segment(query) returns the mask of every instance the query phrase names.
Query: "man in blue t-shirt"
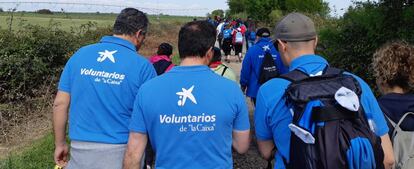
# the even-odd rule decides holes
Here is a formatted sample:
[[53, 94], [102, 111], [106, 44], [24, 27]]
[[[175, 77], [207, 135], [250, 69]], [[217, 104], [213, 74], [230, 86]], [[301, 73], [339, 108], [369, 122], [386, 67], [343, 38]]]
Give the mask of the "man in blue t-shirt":
[[[54, 159], [56, 164], [61, 167], [67, 166], [68, 169], [89, 168], [112, 169], [121, 168], [123, 157], [128, 139], [129, 133], [128, 127], [132, 112], [134, 101], [139, 88], [143, 83], [156, 76], [153, 66], [142, 56], [136, 53], [144, 41], [148, 23], [148, 19], [144, 13], [134, 8], [126, 8], [118, 15], [113, 28], [114, 36], [104, 36], [99, 43], [82, 47], [68, 61], [61, 76], [58, 88], [58, 92], [54, 103], [53, 114], [55, 141], [55, 147]], [[66, 144], [66, 122], [69, 121], [69, 136], [71, 140], [70, 160], [67, 165], [68, 148]]]
[[212, 72], [208, 66], [213, 55], [213, 49], [215, 41], [215, 28], [206, 21], [196, 21], [185, 24], [180, 30], [178, 45], [182, 64], [174, 68], [170, 71], [144, 84], [139, 90], [135, 104], [130, 126], [130, 137], [124, 163], [124, 169], [136, 168], [139, 164], [149, 137], [156, 154], [156, 161], [155, 168], [182, 169], [194, 169], [233, 168], [232, 153], [232, 146], [237, 152], [242, 153], [246, 152], [249, 146], [249, 134], [250, 127], [247, 107], [242, 93], [237, 84]]
[[252, 99], [253, 103], [256, 103], [256, 98], [257, 92], [260, 86], [259, 81], [259, 77], [261, 72], [261, 68], [264, 58], [266, 51], [270, 51], [270, 53], [273, 57], [276, 66], [281, 74], [286, 73], [288, 69], [283, 65], [282, 61], [278, 52], [275, 48], [269, 37], [270, 33], [269, 29], [265, 28], [260, 28], [257, 32], [257, 43], [253, 46], [249, 48], [243, 61], [241, 71], [240, 79], [240, 83], [242, 90], [246, 95]]
[[[257, 138], [259, 150], [265, 159], [271, 158], [272, 154], [272, 150], [277, 149], [274, 155], [275, 161], [274, 169], [285, 169], [285, 162], [289, 163], [291, 131], [288, 126], [292, 121], [291, 107], [289, 107], [285, 96], [285, 92], [290, 83], [288, 80], [277, 78], [269, 81], [260, 87], [257, 96], [257, 103], [255, 111], [255, 130]], [[275, 38], [284, 64], [289, 66], [289, 71], [298, 70], [312, 76], [319, 76], [328, 65], [328, 61], [314, 53], [317, 42], [317, 37], [313, 21], [308, 17], [298, 13], [291, 13], [282, 19], [275, 28]], [[382, 145], [384, 152], [384, 163], [387, 169], [391, 167], [393, 162], [392, 148], [388, 134], [388, 128], [384, 117], [372, 92], [367, 84], [359, 77], [352, 75], [358, 82], [362, 90], [360, 101], [364, 110], [366, 117], [372, 120], [375, 134], [381, 137]]]

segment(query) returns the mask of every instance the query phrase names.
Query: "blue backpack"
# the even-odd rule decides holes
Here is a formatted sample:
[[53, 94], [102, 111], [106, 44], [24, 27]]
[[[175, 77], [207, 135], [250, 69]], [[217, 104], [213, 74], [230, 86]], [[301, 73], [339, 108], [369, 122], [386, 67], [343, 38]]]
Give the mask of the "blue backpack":
[[289, 126], [291, 130], [290, 151], [289, 161], [284, 158], [286, 168], [291, 169], [337, 169], [342, 168], [365, 169], [384, 169], [383, 163], [384, 155], [381, 145], [381, 139], [372, 132], [369, 119], [365, 116], [363, 107], [358, 105], [353, 107], [356, 111], [351, 108], [346, 108], [340, 105], [343, 100], [334, 99], [343, 95], [342, 91], [347, 90], [346, 94], [353, 93], [356, 97], [360, 98], [362, 91], [360, 86], [356, 79], [350, 75], [344, 74], [342, 70], [334, 68], [327, 67], [322, 75], [318, 76], [310, 76], [299, 70], [295, 70], [280, 76], [282, 78], [292, 82], [287, 89], [285, 95], [287, 100], [287, 104], [292, 106], [293, 121]]
[[250, 33], [249, 40], [253, 41], [256, 40], [256, 32], [255, 31], [251, 31]]
[[232, 35], [231, 37], [231, 29], [225, 29], [223, 32], [223, 38], [226, 39], [231, 39]]

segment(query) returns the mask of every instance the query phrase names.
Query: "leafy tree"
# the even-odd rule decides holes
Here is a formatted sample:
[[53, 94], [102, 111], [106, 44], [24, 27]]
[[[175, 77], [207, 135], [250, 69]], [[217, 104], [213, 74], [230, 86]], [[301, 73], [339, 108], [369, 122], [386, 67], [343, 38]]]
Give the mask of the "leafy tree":
[[220, 16], [222, 19], [224, 16], [224, 10], [220, 9], [218, 9], [211, 12], [211, 17], [218, 16]]
[[41, 9], [37, 11], [37, 13], [42, 14], [53, 14], [53, 12], [51, 10], [47, 9]]
[[0, 12], [4, 12], [5, 11], [1, 8], [0, 7]]
[[270, 14], [275, 10], [280, 11], [284, 14], [295, 11], [313, 14], [317, 14], [323, 17], [328, 16], [329, 12], [329, 8], [328, 3], [324, 2], [321, 0], [228, 0], [228, 4], [230, 9], [230, 13], [233, 14], [245, 12], [254, 19], [267, 22], [273, 20], [276, 13]]
[[287, 13], [288, 12], [293, 12], [295, 11], [308, 13], [313, 14], [318, 14], [325, 17], [326, 16], [329, 14], [330, 10], [328, 3], [321, 0], [285, 0], [285, 5]]
[[227, 2], [230, 9], [230, 14], [234, 14], [246, 11], [246, 2], [249, 0], [228, 0]]
[[254, 19], [262, 21], [269, 21], [269, 14], [273, 11], [271, 10], [277, 9], [277, 0], [247, 0], [247, 12], [249, 16], [250, 16]]

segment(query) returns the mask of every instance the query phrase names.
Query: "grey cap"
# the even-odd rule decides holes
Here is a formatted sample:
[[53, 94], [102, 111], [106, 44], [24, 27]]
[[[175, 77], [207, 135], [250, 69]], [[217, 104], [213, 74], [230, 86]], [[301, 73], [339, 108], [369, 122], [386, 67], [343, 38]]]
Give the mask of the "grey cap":
[[277, 40], [278, 39], [286, 41], [306, 41], [311, 40], [316, 38], [316, 32], [315, 28], [314, 23], [310, 18], [300, 13], [290, 13], [281, 19], [277, 24], [274, 30], [274, 35], [273, 40]]

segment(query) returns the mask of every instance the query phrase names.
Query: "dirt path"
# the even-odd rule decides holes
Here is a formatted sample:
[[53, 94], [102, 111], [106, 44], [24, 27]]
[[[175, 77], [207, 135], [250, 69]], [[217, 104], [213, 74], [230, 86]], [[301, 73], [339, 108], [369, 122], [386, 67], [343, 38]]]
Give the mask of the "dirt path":
[[[233, 154], [234, 164], [234, 168], [237, 169], [257, 169], [266, 168], [267, 166], [267, 162], [261, 158], [257, 147], [256, 140], [254, 136], [253, 115], [254, 108], [252, 104], [248, 98], [246, 98], [246, 102], [248, 103], [250, 115], [250, 121], [252, 134], [253, 138], [249, 149], [247, 153], [242, 155], [239, 154], [234, 152]], [[232, 57], [231, 60], [232, 62], [226, 64], [233, 69], [236, 74], [238, 80], [240, 77], [241, 63], [237, 62], [236, 61], [236, 57]]]

